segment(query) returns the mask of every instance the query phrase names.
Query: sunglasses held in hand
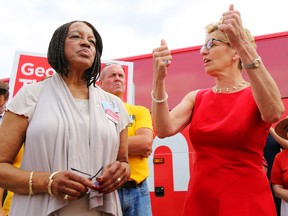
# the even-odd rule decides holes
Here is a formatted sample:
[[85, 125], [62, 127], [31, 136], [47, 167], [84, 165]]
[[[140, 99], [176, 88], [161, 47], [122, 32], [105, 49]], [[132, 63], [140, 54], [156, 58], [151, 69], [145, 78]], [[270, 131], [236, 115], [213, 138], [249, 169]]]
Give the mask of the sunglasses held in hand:
[[[89, 179], [92, 180], [97, 177], [97, 176], [103, 169], [103, 165], [97, 172], [96, 174], [92, 176], [92, 175], [76, 169], [75, 168], [71, 168], [71, 170], [81, 173], [85, 175], [89, 176]], [[94, 185], [98, 187], [99, 185], [97, 180], [95, 179]]]

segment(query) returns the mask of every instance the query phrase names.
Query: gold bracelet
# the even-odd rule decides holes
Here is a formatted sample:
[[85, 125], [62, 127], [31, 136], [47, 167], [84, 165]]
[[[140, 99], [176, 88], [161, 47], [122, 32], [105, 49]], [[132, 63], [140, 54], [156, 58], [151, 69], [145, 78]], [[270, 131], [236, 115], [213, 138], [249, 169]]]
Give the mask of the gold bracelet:
[[158, 101], [155, 97], [154, 99], [153, 91], [152, 89], [151, 94], [152, 101], [153, 101], [157, 103], [161, 103], [165, 102], [168, 98], [168, 95], [165, 91], [165, 97], [163, 99], [159, 100]]
[[54, 172], [49, 176], [48, 181], [48, 191], [49, 195], [53, 197], [54, 196], [52, 191], [52, 187], [53, 179], [56, 174], [60, 172], [61, 171], [58, 171]]
[[32, 171], [31, 173], [30, 171], [29, 182], [29, 196], [32, 196], [34, 194], [33, 189], [33, 179], [34, 171]]

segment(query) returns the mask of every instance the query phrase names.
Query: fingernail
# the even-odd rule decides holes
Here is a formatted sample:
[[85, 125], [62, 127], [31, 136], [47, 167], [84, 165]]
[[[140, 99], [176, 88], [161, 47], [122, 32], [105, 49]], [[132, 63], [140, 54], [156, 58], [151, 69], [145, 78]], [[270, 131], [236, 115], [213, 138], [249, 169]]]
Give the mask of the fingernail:
[[97, 190], [99, 188], [97, 187], [93, 184], [92, 183], [91, 187], [93, 190]]

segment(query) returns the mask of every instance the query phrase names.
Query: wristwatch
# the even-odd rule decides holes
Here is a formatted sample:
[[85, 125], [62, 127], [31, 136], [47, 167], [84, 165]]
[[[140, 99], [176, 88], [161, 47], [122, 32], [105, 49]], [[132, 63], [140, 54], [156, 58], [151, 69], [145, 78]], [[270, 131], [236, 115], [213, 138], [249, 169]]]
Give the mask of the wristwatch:
[[242, 62], [242, 67], [245, 69], [255, 69], [259, 67], [262, 61], [259, 55], [257, 58], [255, 58], [251, 64], [243, 64]]

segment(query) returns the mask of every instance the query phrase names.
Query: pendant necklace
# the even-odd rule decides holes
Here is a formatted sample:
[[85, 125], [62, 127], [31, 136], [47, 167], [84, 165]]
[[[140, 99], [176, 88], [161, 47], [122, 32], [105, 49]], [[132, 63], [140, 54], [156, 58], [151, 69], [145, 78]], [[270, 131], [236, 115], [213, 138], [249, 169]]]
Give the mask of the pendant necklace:
[[216, 88], [216, 86], [212, 87], [212, 91], [216, 93], [228, 93], [232, 91], [235, 91], [241, 88], [246, 85], [249, 85], [250, 83], [246, 81], [243, 81], [233, 86], [229, 87], [220, 88]]

